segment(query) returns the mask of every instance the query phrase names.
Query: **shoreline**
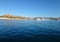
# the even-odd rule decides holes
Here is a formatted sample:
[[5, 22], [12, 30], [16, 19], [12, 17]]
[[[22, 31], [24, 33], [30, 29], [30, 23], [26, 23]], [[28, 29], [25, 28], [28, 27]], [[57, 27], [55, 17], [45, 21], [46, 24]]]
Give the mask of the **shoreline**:
[[[12, 18], [0, 18], [0, 20], [32, 20], [30, 19], [24, 19]], [[51, 19], [41, 19], [43, 20], [39, 19], [35, 19], [38, 21], [42, 21], [47, 20], [47, 21]], [[54, 20], [56, 21], [60, 21], [60, 20]]]
[[48, 20], [46, 21], [51, 20], [60, 21], [60, 20], [59, 16], [58, 18], [50, 17], [32, 17], [34, 18], [30, 17], [29, 17], [17, 16], [9, 14], [5, 14], [5, 15], [0, 16], [0, 19], [5, 20], [32, 20], [43, 21]]
[[28, 19], [22, 19], [10, 18], [0, 18], [0, 20], [30, 20]]

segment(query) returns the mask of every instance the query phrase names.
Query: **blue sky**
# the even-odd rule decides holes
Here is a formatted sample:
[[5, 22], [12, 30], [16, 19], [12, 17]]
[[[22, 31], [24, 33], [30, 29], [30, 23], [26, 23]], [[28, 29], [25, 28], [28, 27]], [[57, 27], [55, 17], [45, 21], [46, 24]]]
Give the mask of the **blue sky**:
[[23, 16], [32, 17], [60, 17], [60, 0], [0, 0], [0, 15], [7, 14], [11, 14], [19, 16]]

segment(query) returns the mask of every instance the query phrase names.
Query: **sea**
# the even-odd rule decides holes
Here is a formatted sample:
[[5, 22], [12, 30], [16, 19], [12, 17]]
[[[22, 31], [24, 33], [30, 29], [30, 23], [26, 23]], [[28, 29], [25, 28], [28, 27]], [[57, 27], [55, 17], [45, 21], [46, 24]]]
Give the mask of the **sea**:
[[50, 20], [38, 21], [40, 20], [0, 20], [0, 42], [60, 42], [60, 21]]

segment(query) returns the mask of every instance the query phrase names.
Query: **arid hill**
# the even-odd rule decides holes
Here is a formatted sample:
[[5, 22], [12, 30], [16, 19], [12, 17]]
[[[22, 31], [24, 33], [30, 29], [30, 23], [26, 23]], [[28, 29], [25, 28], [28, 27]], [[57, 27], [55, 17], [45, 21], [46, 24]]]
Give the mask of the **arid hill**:
[[21, 19], [25, 19], [27, 17], [19, 16], [15, 16], [10, 14], [6, 14], [2, 16], [0, 16], [0, 18], [10, 18]]

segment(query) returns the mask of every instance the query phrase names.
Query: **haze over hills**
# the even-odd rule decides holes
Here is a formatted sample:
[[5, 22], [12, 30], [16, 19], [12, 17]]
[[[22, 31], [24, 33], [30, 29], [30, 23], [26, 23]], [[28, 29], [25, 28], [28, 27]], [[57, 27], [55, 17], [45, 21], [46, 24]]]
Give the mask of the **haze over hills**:
[[33, 18], [29, 17], [17, 16], [10, 14], [5, 14], [1, 16], [0, 15], [0, 19], [7, 19], [18, 20], [60, 20], [60, 17], [56, 18], [52, 17], [35, 17]]

